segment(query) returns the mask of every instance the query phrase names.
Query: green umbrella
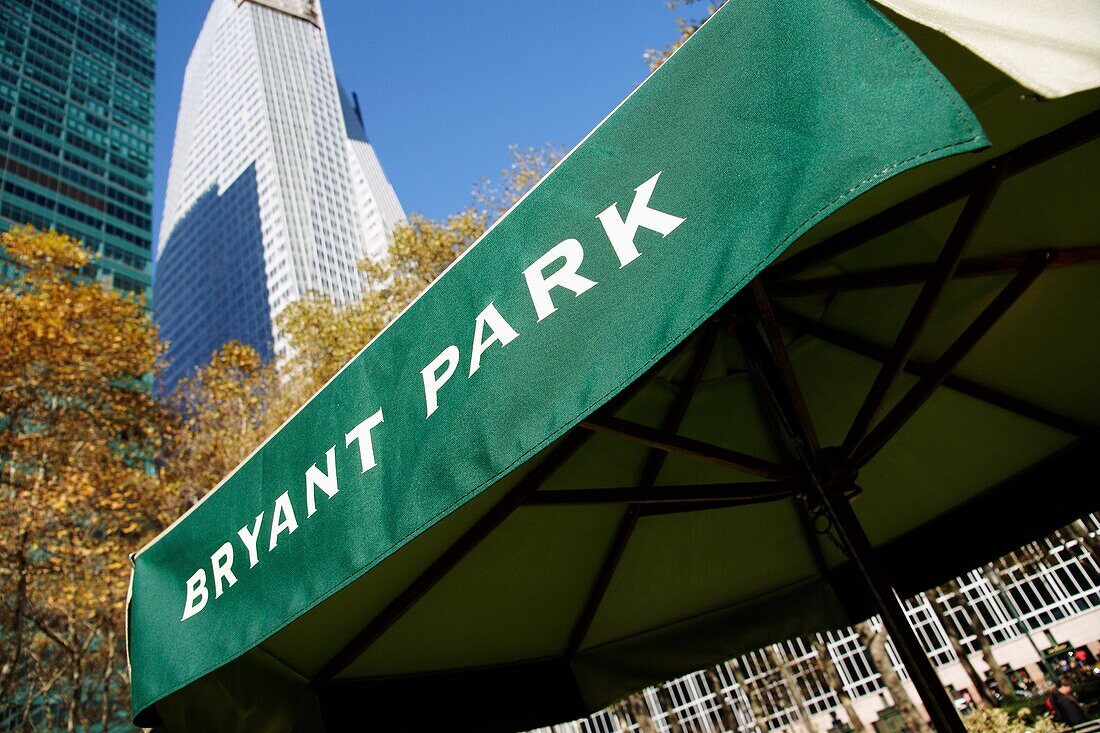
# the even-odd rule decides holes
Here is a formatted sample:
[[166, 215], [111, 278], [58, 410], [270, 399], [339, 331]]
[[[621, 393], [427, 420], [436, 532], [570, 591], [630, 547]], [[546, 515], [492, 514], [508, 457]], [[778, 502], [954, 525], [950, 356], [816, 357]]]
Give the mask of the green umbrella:
[[839, 626], [878, 610], [939, 728], [962, 728], [904, 616], [894, 591], [916, 591], [1096, 506], [1095, 491], [1076, 474], [1090, 464], [1100, 403], [1096, 335], [1100, 317], [1097, 260], [1098, 99], [1093, 91], [1044, 102], [951, 40], [906, 20], [900, 28], [863, 0], [729, 3], [409, 308], [213, 492], [136, 556], [128, 615], [135, 720], [171, 730], [521, 729], [581, 716], [641, 687], [796, 634]]

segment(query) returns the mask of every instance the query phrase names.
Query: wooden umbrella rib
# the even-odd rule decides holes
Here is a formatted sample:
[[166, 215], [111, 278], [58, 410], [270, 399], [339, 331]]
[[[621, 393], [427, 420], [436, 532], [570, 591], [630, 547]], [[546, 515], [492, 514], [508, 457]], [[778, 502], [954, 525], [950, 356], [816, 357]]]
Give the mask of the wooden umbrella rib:
[[1052, 257], [1052, 253], [1044, 252], [1031, 258], [1028, 263], [1001, 291], [964, 332], [930, 368], [928, 372], [875, 427], [859, 445], [852, 455], [853, 462], [861, 467], [871, 460], [916, 412], [947, 377], [952, 370], [1023, 294], [1044, 270]]
[[[610, 548], [567, 642], [566, 656], [572, 658], [579, 650], [601, 605], [639, 519], [642, 515], [642, 506], [631, 502], [620, 523]], [[713, 351], [717, 330], [715, 323], [709, 323], [703, 329], [686, 378], [674, 400], [663, 423], [664, 431], [674, 434], [679, 428], [705, 370]], [[660, 450], [650, 450], [644, 466], [638, 489], [647, 490], [653, 487], [667, 457], [667, 452]]]
[[[711, 322], [704, 326], [699, 337], [700, 341], [684, 382], [661, 426], [668, 432], [677, 432], [680, 427], [712, 355], [717, 337], [718, 328], [716, 323]], [[643, 474], [642, 483], [652, 485], [657, 478], [656, 471], [651, 475], [647, 472]], [[655, 450], [651, 455], [659, 463], [663, 463], [667, 453]]]
[[769, 297], [762, 281], [757, 277], [751, 284], [751, 292], [785, 392], [785, 399], [789, 404], [813, 463], [820, 450], [820, 444], [802, 392], [800, 388]]
[[[737, 325], [737, 333], [742, 345], [761, 407], [766, 417], [773, 439], [782, 456], [798, 463], [792, 472], [805, 478], [809, 486], [826, 482], [821, 475], [820, 449], [815, 450], [816, 442], [811, 443], [795, 402], [802, 402], [803, 398], [792, 367], [785, 379], [780, 367], [776, 353], [768, 349], [755, 325], [749, 321]], [[769, 307], [768, 314], [772, 318], [778, 350], [786, 357], [786, 348], [781, 340], [774, 314]], [[782, 440], [784, 432], [792, 440], [794, 450], [793, 455], [786, 450]]]
[[780, 422], [768, 391], [765, 379], [758, 366], [754, 361], [746, 359], [759, 409], [764, 416], [776, 453], [782, 463], [792, 463], [796, 460], [791, 454], [790, 448], [784, 438], [785, 431]]
[[[640, 517], [649, 517], [664, 516], [705, 511], [711, 511], [734, 507], [741, 507], [775, 502], [790, 498], [791, 493], [785, 493], [781, 496], [776, 495], [768, 498], [736, 499], [718, 500], [711, 502], [690, 501], [686, 502], [672, 502], [640, 505]], [[799, 487], [798, 491], [808, 490], [808, 487]]]
[[637, 505], [630, 505], [620, 522], [610, 548], [578, 618], [571, 632], [566, 649], [566, 658], [572, 658], [577, 654], [588, 632], [624, 554], [641, 514], [641, 508]]
[[555, 449], [452, 545], [409, 586], [322, 667], [312, 680], [314, 685], [327, 683], [348, 666], [388, 630], [462, 560], [520, 506], [534, 491], [591, 438], [592, 434], [582, 430], [574, 430]]
[[[925, 281], [931, 276], [935, 263], [912, 263], [850, 273], [799, 280], [785, 280], [769, 285], [769, 292], [776, 297], [808, 297], [853, 291], [919, 284]], [[1038, 249], [1029, 251], [962, 260], [956, 270], [954, 279], [989, 276], [1016, 273]], [[1100, 245], [1087, 245], [1059, 250], [1048, 266], [1052, 269], [1100, 263]]]
[[1009, 177], [1013, 176], [1067, 152], [1096, 138], [1100, 133], [1100, 110], [1095, 110], [1049, 133], [1033, 139], [1006, 153]]
[[[791, 496], [799, 522], [800, 530], [816, 569], [823, 577], [827, 575], [828, 570], [824, 552], [814, 526], [814, 521], [806, 502], [806, 497], [812, 489], [812, 481], [807, 481], [804, 485], [793, 484], [797, 487]], [[765, 414], [778, 455], [787, 455], [787, 449], [782, 437], [782, 429], [779, 423], [776, 406], [768, 391], [765, 378], [756, 360], [749, 358], [748, 362], [761, 410]], [[774, 331], [773, 350], [777, 341], [785, 358], [790, 365], [789, 357], [785, 344], [779, 338], [779, 320], [761, 283], [759, 294], [753, 293], [762, 319], [770, 322], [769, 329]], [[790, 378], [798, 397], [804, 401], [791, 364], [790, 369]], [[814, 448], [815, 454], [821, 449], [817, 444]], [[664, 506], [656, 506], [659, 511]], [[760, 307], [766, 303], [766, 308]]]
[[942, 208], [965, 196], [972, 188], [978, 177], [976, 171], [968, 171], [866, 219], [846, 230], [828, 237], [821, 242], [791, 256], [771, 266], [764, 276], [769, 285], [773, 284], [858, 247], [896, 229]]
[[668, 452], [767, 478], [782, 479], [796, 478], [791, 470], [775, 462], [647, 426], [613, 417], [594, 416], [580, 423], [584, 427], [593, 431]]
[[[593, 432], [579, 428], [568, 433], [548, 455], [492, 508], [454, 543], [329, 660], [313, 677], [311, 684], [317, 686], [327, 683], [359, 657], [520, 506], [556, 471], [592, 438]], [[635, 395], [670, 363], [681, 351], [682, 345], [664, 356], [640, 378], [616, 395], [603, 409], [613, 414]]]
[[1006, 166], [1002, 163], [990, 168], [969, 197], [927, 279], [910, 309], [907, 318], [858, 411], [842, 445], [843, 455], [850, 455], [862, 439], [903, 370], [951, 278], [954, 274], [968, 245], [987, 211], [1005, 175]]
[[[971, 380], [950, 373], [943, 381], [943, 386], [999, 408], [1074, 435], [1084, 436], [1096, 432], [1092, 426]], [[776, 313], [780, 321], [797, 330], [850, 352], [878, 361], [884, 361], [889, 348], [876, 343], [850, 332], [780, 309]], [[932, 364], [918, 360], [911, 359], [904, 370], [918, 377], [923, 377], [931, 373]]]
[[[782, 340], [777, 316], [761, 282], [754, 296], [777, 362], [787, 364], [787, 374], [784, 378], [787, 399], [797, 398], [806, 414], [806, 422], [809, 423], [809, 417], [802, 393], [796, 379], [786, 346]], [[803, 538], [816, 570], [825, 578], [829, 572], [824, 552], [814, 526], [814, 520], [805, 499], [813, 489], [813, 482], [820, 482], [820, 477], [813, 476], [791, 494]], [[776, 395], [771, 394], [759, 362], [762, 355], [749, 353], [759, 351], [750, 343], [745, 345], [747, 359], [761, 408], [768, 420], [769, 428], [777, 449], [782, 456], [786, 453], [778, 414], [779, 410]], [[811, 472], [819, 471], [819, 461], [814, 460], [821, 450], [815, 435], [811, 432], [814, 442], [813, 446], [801, 446], [801, 459]]]
[[1050, 264], [1051, 267], [1065, 267], [1070, 266], [1095, 264], [1100, 262], [1100, 245], [1087, 245], [1089, 246], [1066, 248], [1058, 250], [1056, 255]]
[[[763, 276], [769, 285], [833, 258], [961, 199], [971, 191], [984, 174], [984, 164], [926, 190], [808, 248], [772, 265]], [[1006, 177], [1010, 177], [1090, 141], [1100, 134], [1100, 111], [1094, 111], [1064, 126], [992, 159], [988, 163], [1006, 165]]]
[[544, 490], [536, 492], [526, 501], [526, 506], [568, 506], [626, 504], [639, 504], [652, 505], [676, 503], [712, 504], [717, 502], [738, 501], [749, 503], [756, 501], [769, 501], [790, 496], [800, 488], [801, 484], [787, 481], [764, 481], [758, 482], [622, 487], [590, 489], [566, 489]]
[[[746, 359], [747, 366], [761, 410], [765, 417], [774, 446], [784, 461], [802, 463], [805, 458], [806, 439], [802, 435], [795, 409], [788, 398], [777, 374], [778, 368], [767, 349], [755, 323], [743, 322], [736, 325], [735, 332]], [[793, 454], [783, 437], [790, 437], [797, 445]]]
[[[712, 355], [717, 333], [716, 323], [709, 323], [702, 329], [698, 344], [687, 374], [662, 424], [662, 430], [675, 434], [679, 429], [701, 380], [706, 366]], [[668, 453], [662, 450], [651, 450], [647, 456], [638, 486], [643, 488], [654, 486], [667, 457]]]

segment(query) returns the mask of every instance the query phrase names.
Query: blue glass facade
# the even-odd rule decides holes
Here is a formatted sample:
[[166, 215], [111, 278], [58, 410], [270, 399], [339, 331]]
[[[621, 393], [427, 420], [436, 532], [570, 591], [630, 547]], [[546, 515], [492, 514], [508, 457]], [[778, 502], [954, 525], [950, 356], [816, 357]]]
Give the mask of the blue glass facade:
[[[267, 360], [273, 357], [274, 351], [255, 165], [251, 165], [221, 194], [212, 187], [199, 197], [169, 235], [157, 264], [158, 285], [154, 299], [154, 308], [162, 334], [169, 342], [168, 364], [161, 376], [162, 388], [169, 388], [180, 379], [191, 375], [196, 366], [207, 363], [214, 352], [227, 342], [235, 340], [253, 347]], [[186, 304], [186, 307], [163, 307], [164, 303]]]
[[83, 241], [89, 250], [99, 255], [95, 275], [118, 289], [148, 295], [151, 279], [151, 237], [155, 0], [0, 0], [0, 229], [27, 223], [68, 233]]

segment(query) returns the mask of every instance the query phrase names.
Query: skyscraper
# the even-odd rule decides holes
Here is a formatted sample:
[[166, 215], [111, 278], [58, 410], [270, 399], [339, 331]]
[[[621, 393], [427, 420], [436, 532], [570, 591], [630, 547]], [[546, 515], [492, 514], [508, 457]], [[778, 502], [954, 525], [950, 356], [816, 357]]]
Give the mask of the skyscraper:
[[403, 218], [402, 209], [365, 134], [358, 102], [339, 86], [333, 68], [321, 10], [316, 0], [214, 0], [186, 68], [158, 249], [154, 309], [162, 334], [170, 343], [164, 385], [171, 386], [229, 339], [242, 340], [268, 358], [285, 349], [273, 319], [286, 304], [312, 290], [344, 302], [359, 296], [363, 284], [356, 263], [385, 249], [392, 227]]
[[100, 257], [93, 273], [118, 289], [145, 294], [150, 286], [155, 0], [0, 0], [0, 230], [27, 223], [72, 234]]

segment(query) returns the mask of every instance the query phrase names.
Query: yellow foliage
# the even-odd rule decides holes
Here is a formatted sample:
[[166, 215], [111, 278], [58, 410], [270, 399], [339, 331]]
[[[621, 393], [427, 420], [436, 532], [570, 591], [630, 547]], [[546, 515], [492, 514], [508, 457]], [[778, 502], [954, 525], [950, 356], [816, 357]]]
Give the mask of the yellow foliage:
[[173, 434], [164, 451], [165, 467], [164, 480], [180, 504], [163, 518], [167, 522], [211, 489], [234, 468], [281, 423], [290, 392], [284, 389], [274, 365], [266, 364], [253, 348], [235, 341], [226, 344], [212, 356], [211, 361], [178, 385], [170, 401], [182, 420], [182, 429]]
[[9, 571], [0, 575], [0, 699], [17, 679], [33, 679], [38, 669], [29, 661], [113, 653], [90, 640], [120, 639], [123, 619], [117, 612], [127, 591], [126, 555], [159, 528], [157, 508], [162, 501], [151, 467], [165, 433], [171, 431], [170, 415], [155, 402], [146, 385], [163, 351], [154, 326], [141, 300], [102, 287], [82, 274], [91, 257], [70, 237], [24, 226], [0, 235], [0, 492], [0, 563]]
[[[681, 35], [671, 44], [663, 49], [657, 49], [651, 48], [646, 50], [643, 56], [651, 72], [655, 71], [681, 46], [701, 27], [704, 22], [718, 10], [721, 6], [725, 4], [725, 0], [708, 3], [704, 16], [697, 19], [686, 19], [679, 17], [676, 20]], [[671, 9], [688, 5], [694, 4], [697, 0], [671, 0], [665, 4]]]
[[1057, 733], [1068, 729], [1045, 715], [1032, 719], [1028, 716], [1011, 717], [1008, 712], [995, 708], [977, 710], [964, 717], [964, 724], [968, 733]]

